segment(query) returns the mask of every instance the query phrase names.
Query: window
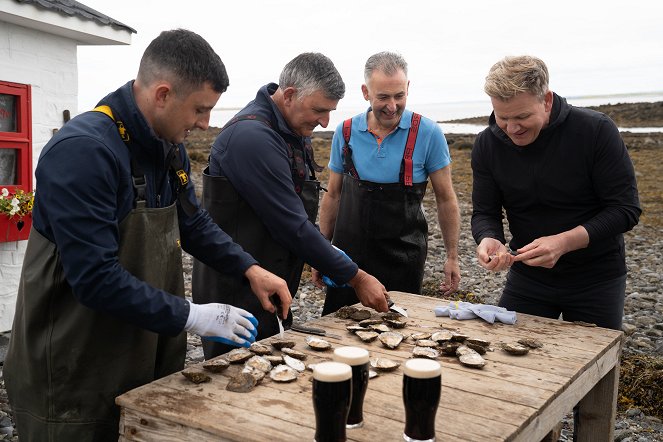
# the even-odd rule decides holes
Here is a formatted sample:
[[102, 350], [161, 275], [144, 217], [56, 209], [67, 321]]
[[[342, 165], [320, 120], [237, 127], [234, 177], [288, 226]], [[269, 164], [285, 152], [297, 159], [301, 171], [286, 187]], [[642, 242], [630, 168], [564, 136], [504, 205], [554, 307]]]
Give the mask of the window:
[[27, 192], [32, 191], [32, 154], [31, 90], [29, 85], [18, 84], [0, 81], [0, 187], [5, 187], [12, 192], [21, 189]]

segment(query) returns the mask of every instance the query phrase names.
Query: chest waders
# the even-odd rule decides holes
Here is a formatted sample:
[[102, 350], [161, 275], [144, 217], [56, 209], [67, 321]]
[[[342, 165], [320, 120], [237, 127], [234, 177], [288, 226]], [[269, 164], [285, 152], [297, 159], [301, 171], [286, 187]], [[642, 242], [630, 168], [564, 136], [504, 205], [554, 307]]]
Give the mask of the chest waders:
[[[208, 167], [203, 173], [203, 184], [202, 205], [210, 214], [213, 220], [238, 244], [258, 261], [262, 267], [287, 281], [290, 292], [294, 295], [298, 290], [304, 263], [287, 248], [274, 240], [261, 219], [252, 208], [240, 195], [226, 177], [210, 176]], [[193, 266], [192, 286], [193, 301], [197, 303], [219, 302], [233, 305], [251, 312], [259, 320], [257, 340], [278, 334], [279, 328], [275, 315], [264, 310], [245, 278], [239, 279], [233, 276], [219, 273], [196, 259]], [[314, 171], [316, 166], [309, 151], [309, 146], [300, 147], [289, 143], [289, 154], [295, 190], [301, 198], [310, 221], [315, 223], [318, 209], [320, 185], [312, 172], [312, 180], [307, 179], [305, 165]], [[235, 347], [216, 342], [203, 340], [203, 349], [206, 360], [227, 352]], [[268, 121], [254, 115], [244, 115], [231, 120], [225, 127], [245, 119], [257, 120], [271, 127]], [[288, 329], [292, 321], [291, 311], [283, 324]]]
[[[118, 441], [119, 409], [115, 404], [115, 397], [129, 390], [182, 369], [186, 350], [186, 332], [174, 337], [163, 336], [126, 323], [81, 305], [74, 296], [65, 278], [56, 246], [33, 228], [27, 245], [17, 300], [16, 313], [5, 369], [6, 386], [14, 412], [21, 441]], [[136, 207], [120, 222], [119, 264], [137, 278], [151, 285], [183, 298], [184, 288], [176, 204], [163, 208], [146, 208], [144, 197], [144, 176], [135, 169], [132, 160], [132, 172], [136, 194]]]
[[[340, 201], [333, 237], [333, 244], [345, 251], [360, 268], [378, 278], [387, 289], [415, 293], [421, 292], [427, 249], [428, 226], [421, 207], [428, 182], [412, 183], [412, 159], [421, 116], [414, 113], [402, 160], [399, 182], [384, 184], [361, 180], [355, 168], [349, 143], [351, 130], [351, 118], [345, 121], [343, 127], [345, 143], [343, 150], [343, 161], [344, 171]], [[328, 287], [322, 315], [334, 312], [344, 305], [351, 305], [359, 302], [354, 289], [347, 287]]]

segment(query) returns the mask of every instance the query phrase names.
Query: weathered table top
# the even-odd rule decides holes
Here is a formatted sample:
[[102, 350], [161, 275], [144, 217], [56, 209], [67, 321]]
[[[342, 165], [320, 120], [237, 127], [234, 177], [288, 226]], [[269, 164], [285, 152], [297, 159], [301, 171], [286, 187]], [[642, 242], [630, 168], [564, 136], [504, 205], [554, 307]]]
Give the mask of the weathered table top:
[[[396, 292], [390, 296], [399, 305], [409, 310], [408, 326], [401, 332], [436, 331], [441, 327], [457, 330], [472, 337], [489, 340], [493, 349], [484, 356], [486, 364], [483, 370], [463, 367], [455, 357], [442, 356], [438, 359], [442, 366], [442, 394], [436, 420], [437, 439], [479, 441], [515, 440], [528, 441], [541, 440], [579, 401], [582, 424], [578, 440], [612, 440], [616, 404], [621, 332], [520, 314], [516, 325], [490, 324], [479, 319], [459, 321], [435, 316], [432, 309], [449, 301]], [[230, 440], [253, 441], [290, 441], [313, 440], [315, 429], [311, 392], [311, 372], [307, 370], [293, 383], [275, 383], [268, 376], [250, 393], [236, 393], [225, 390], [229, 377], [242, 369], [241, 363], [219, 374], [210, 373], [212, 382], [195, 385], [177, 373], [123, 394], [115, 400], [121, 408], [120, 440], [143, 441], [207, 441]], [[402, 372], [401, 368], [370, 380], [364, 404], [364, 428], [347, 431], [348, 440], [379, 442], [403, 440], [404, 414], [401, 391]], [[350, 345], [363, 347], [369, 350], [371, 357], [384, 357], [401, 362], [410, 357], [414, 342], [406, 339], [396, 350], [388, 350], [378, 341], [364, 343], [346, 330], [346, 325], [355, 321], [338, 319], [332, 315], [307, 323], [341, 336], [342, 339], [325, 338], [335, 347]], [[544, 346], [524, 356], [513, 356], [500, 349], [500, 343], [513, 342], [525, 337], [533, 337], [542, 342]], [[307, 348], [305, 334], [287, 331], [287, 338], [298, 342], [295, 348], [308, 354], [307, 364], [331, 359], [332, 351], [317, 352]], [[203, 370], [199, 363], [192, 368]]]

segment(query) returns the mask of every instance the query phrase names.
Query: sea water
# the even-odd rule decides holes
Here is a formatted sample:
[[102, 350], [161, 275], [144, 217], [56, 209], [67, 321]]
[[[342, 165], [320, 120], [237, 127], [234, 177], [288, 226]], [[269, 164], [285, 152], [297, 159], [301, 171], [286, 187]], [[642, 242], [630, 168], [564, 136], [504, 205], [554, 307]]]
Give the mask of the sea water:
[[[408, 108], [438, 122], [445, 133], [477, 133], [484, 129], [486, 125], [447, 123], [441, 122], [452, 120], [474, 117], [488, 116], [493, 111], [490, 102], [487, 97], [485, 100], [456, 102], [424, 103], [408, 102]], [[663, 101], [663, 91], [648, 93], [566, 97], [570, 104], [580, 107], [622, 103], [649, 102]], [[326, 128], [317, 127], [317, 131], [334, 130], [345, 119], [367, 110], [367, 104], [345, 103], [341, 99], [337, 109], [331, 113], [330, 120]], [[242, 108], [214, 108], [211, 113], [210, 126], [221, 127], [235, 115]], [[623, 131], [640, 132], [663, 132], [663, 128], [619, 128]]]

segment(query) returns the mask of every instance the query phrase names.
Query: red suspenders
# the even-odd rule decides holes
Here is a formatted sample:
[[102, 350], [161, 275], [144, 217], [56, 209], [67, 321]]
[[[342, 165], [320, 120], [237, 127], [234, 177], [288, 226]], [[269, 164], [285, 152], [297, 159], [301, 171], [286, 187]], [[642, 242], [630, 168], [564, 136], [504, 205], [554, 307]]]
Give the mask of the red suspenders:
[[[413, 185], [413, 165], [412, 158], [416, 143], [417, 136], [421, 119], [421, 115], [413, 112], [411, 122], [411, 126], [408, 133], [406, 144], [401, 165], [400, 180], [404, 185], [409, 187]], [[344, 121], [342, 131], [345, 142], [343, 149], [344, 167], [349, 174], [358, 180], [359, 177], [351, 157], [351, 150], [349, 146], [351, 131], [352, 119], [348, 119]]]

